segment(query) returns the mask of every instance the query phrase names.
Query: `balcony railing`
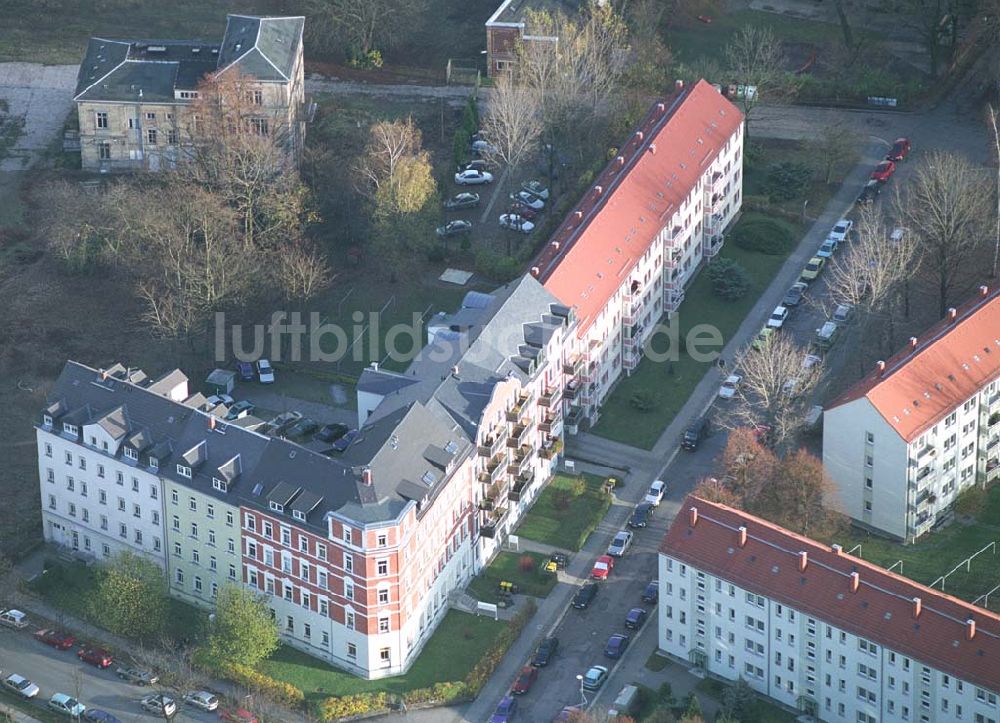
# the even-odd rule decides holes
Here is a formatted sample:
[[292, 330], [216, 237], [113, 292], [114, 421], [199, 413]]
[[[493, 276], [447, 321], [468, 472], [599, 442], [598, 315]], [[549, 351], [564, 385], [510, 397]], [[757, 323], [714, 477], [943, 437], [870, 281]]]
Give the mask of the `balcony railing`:
[[563, 450], [563, 440], [557, 437], [547, 439], [539, 452], [539, 456], [550, 461]]
[[564, 389], [563, 394], [564, 398], [569, 401], [573, 401], [578, 395], [582, 385], [579, 380], [573, 379], [568, 382]]
[[710, 237], [706, 237], [704, 251], [704, 255], [708, 257], [714, 257], [719, 253], [723, 246], [724, 236], [716, 234]]
[[514, 452], [510, 460], [508, 459], [507, 472], [513, 475], [519, 475], [530, 465], [534, 448], [530, 445], [526, 444]]
[[556, 413], [548, 413], [539, 424], [540, 431], [547, 433], [551, 433], [556, 426], [561, 422], [561, 415]]
[[489, 458], [494, 456], [502, 449], [507, 436], [507, 432], [505, 428], [501, 428], [501, 431], [487, 437], [478, 447], [478, 452], [480, 456]]
[[501, 508], [487, 512], [483, 523], [480, 527], [480, 533], [482, 537], [489, 538], [494, 538], [498, 528], [502, 523], [508, 512], [506, 506]]
[[540, 406], [545, 407], [551, 407], [557, 405], [561, 398], [562, 393], [559, 388], [555, 388], [546, 391], [541, 394], [538, 401]]
[[670, 312], [676, 311], [684, 300], [685, 293], [682, 285], [678, 282], [667, 282], [664, 287], [664, 303], [665, 311]]
[[563, 373], [572, 376], [579, 374], [583, 366], [584, 361], [582, 355], [578, 354], [574, 354], [563, 363], [562, 368]]

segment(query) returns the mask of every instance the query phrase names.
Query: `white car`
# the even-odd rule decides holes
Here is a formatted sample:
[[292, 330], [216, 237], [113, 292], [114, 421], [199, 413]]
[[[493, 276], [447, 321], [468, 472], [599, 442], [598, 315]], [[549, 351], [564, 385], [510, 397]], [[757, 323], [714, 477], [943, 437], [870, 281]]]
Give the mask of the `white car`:
[[643, 500], [655, 507], [659, 506], [665, 493], [666, 484], [664, 480], [656, 479], [651, 485]]
[[206, 400], [206, 404], [211, 407], [215, 407], [219, 405], [223, 405], [227, 407], [231, 406], [235, 402], [234, 398], [227, 394], [219, 394], [210, 396]]
[[788, 308], [784, 306], [779, 306], [775, 308], [767, 322], [767, 328], [781, 329], [789, 314]]
[[20, 675], [12, 674], [5, 678], [3, 682], [5, 687], [21, 697], [28, 699], [32, 698], [38, 695], [39, 691], [39, 687], [35, 684]]
[[623, 557], [631, 545], [633, 538], [633, 533], [626, 530], [621, 530], [616, 535], [607, 549], [607, 554], [619, 558]]
[[173, 699], [167, 696], [160, 694], [153, 694], [145, 697], [141, 700], [140, 704], [143, 709], [156, 715], [169, 718], [175, 715], [177, 711], [177, 706]]
[[728, 376], [719, 389], [718, 396], [724, 399], [729, 399], [733, 398], [742, 380], [742, 376], [735, 374]]
[[801, 368], [805, 370], [809, 369], [822, 363], [822, 357], [814, 354], [806, 354], [803, 359], [802, 363]]
[[497, 153], [497, 148], [485, 140], [477, 139], [472, 142], [471, 147], [472, 151], [479, 155], [488, 154], [493, 154]]
[[525, 190], [510, 193], [510, 199], [523, 204], [533, 210], [538, 211], [542, 210], [546, 203], [539, 197]]
[[853, 309], [852, 305], [844, 304], [839, 304], [835, 310], [832, 319], [839, 324], [846, 322], [850, 316]]
[[853, 221], [846, 219], [840, 219], [833, 228], [828, 237], [837, 241], [838, 242], [846, 241], [846, 238], [853, 226]]
[[518, 231], [525, 234], [531, 233], [535, 227], [533, 223], [516, 214], [504, 214], [499, 217], [499, 225], [502, 228]]
[[472, 169], [468, 169], [455, 174], [454, 179], [455, 183], [459, 185], [476, 185], [492, 183], [494, 179], [491, 173], [484, 171]]
[[55, 693], [50, 699], [48, 703], [49, 708], [65, 715], [69, 715], [72, 718], [79, 719], [86, 710], [86, 706], [80, 703], [74, 698], [65, 694], [59, 693]]
[[207, 691], [193, 691], [185, 694], [183, 699], [186, 703], [202, 710], [210, 712], [216, 710], [219, 705], [219, 700], [217, 696]]
[[261, 383], [268, 384], [273, 383], [275, 379], [274, 369], [270, 364], [269, 360], [265, 359], [260, 359], [257, 363], [258, 378]]

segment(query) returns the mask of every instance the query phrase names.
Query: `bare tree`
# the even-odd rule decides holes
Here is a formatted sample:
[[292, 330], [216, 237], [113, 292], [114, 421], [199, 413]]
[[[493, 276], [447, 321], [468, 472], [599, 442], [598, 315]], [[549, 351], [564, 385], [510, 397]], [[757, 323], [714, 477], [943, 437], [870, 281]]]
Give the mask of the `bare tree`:
[[762, 425], [770, 428], [769, 434], [776, 445], [782, 445], [793, 437], [804, 425], [810, 397], [821, 376], [823, 366], [815, 360], [807, 360], [807, 350], [797, 345], [790, 337], [780, 333], [775, 334], [759, 349], [747, 349], [737, 364], [743, 379], [736, 392], [729, 416], [729, 423], [734, 426], [756, 428]]
[[990, 184], [984, 183], [984, 173], [962, 156], [936, 151], [927, 155], [908, 184], [906, 192], [896, 197], [896, 215], [905, 221], [908, 232], [915, 243], [925, 271], [936, 278], [940, 317], [945, 315], [955, 288], [971, 270], [970, 263], [980, 249], [987, 232], [987, 221], [993, 214]]
[[[962, 0], [896, 0], [892, 4], [904, 23], [917, 33], [928, 55], [929, 73], [936, 78], [942, 58], [942, 49], [946, 47], [949, 51], [953, 50], [957, 37], [959, 11]], [[949, 41], [947, 45], [942, 44], [943, 39]]]
[[824, 127], [816, 138], [815, 145], [818, 159], [823, 170], [825, 183], [829, 184], [838, 165], [845, 165], [852, 166], [860, 154], [859, 150], [862, 144], [862, 139], [858, 133], [843, 123], [837, 122]]
[[996, 226], [995, 243], [991, 274], [992, 278], [996, 278], [998, 274], [998, 263], [1000, 263], [1000, 129], [998, 131], [997, 112], [991, 103], [988, 107], [988, 111], [990, 123], [994, 136], [994, 148], [996, 155], [997, 162], [996, 187]]
[[541, 131], [538, 93], [531, 87], [517, 82], [511, 75], [502, 75], [497, 79], [482, 126], [490, 145], [486, 155], [493, 160], [508, 165], [511, 176], [516, 174], [521, 165], [536, 147]]
[[411, 115], [404, 119], [376, 122], [369, 128], [369, 137], [364, 150], [356, 165], [356, 169], [364, 184], [357, 189], [363, 194], [372, 198], [385, 185], [392, 183], [405, 159], [414, 157], [421, 152], [422, 142], [422, 133], [413, 121]]
[[729, 486], [726, 482], [714, 477], [709, 477], [701, 480], [694, 489], [693, 494], [703, 499], [739, 509], [743, 508], [743, 500]]
[[332, 279], [330, 267], [325, 258], [313, 248], [303, 243], [299, 243], [282, 251], [277, 257], [277, 264], [274, 270], [279, 287], [288, 300], [303, 300], [311, 298], [328, 286]]
[[773, 102], [780, 91], [786, 88], [788, 84], [784, 67], [785, 57], [781, 42], [768, 27], [746, 25], [737, 32], [725, 49], [726, 64], [733, 80], [742, 90], [741, 104], [745, 115], [744, 134], [749, 136], [750, 119], [753, 110], [762, 96]]
[[306, 6], [310, 18], [305, 28], [312, 46], [331, 50], [339, 45], [344, 50], [349, 52], [353, 50], [365, 55], [376, 49], [384, 49], [420, 22], [427, 7], [427, 0], [309, 0]]

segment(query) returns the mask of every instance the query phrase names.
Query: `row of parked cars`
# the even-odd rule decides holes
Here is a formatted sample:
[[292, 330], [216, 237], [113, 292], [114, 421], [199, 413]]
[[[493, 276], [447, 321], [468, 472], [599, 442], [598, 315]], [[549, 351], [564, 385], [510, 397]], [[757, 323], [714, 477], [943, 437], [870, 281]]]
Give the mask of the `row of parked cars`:
[[[523, 183], [520, 189], [510, 194], [511, 205], [499, 217], [499, 226], [503, 228], [527, 234], [534, 230], [536, 216], [544, 209], [546, 201], [549, 197], [549, 190], [538, 180], [531, 180]], [[443, 239], [472, 233], [473, 223], [466, 219], [453, 219], [436, 228], [436, 234]], [[478, 206], [481, 200], [480, 193], [462, 192], [444, 201], [444, 210], [449, 211], [462, 210]], [[456, 176], [456, 183], [459, 178], [469, 179], [473, 178], [484, 179], [480, 182], [492, 182], [492, 175], [487, 172], [477, 172], [481, 175], [465, 176], [470, 171], [460, 171]]]
[[880, 162], [870, 174], [869, 179], [856, 200], [858, 204], [865, 204], [873, 202], [880, 194], [882, 188], [890, 179], [897, 169], [897, 164], [905, 160], [911, 151], [911, 142], [906, 138], [897, 138], [884, 160]]

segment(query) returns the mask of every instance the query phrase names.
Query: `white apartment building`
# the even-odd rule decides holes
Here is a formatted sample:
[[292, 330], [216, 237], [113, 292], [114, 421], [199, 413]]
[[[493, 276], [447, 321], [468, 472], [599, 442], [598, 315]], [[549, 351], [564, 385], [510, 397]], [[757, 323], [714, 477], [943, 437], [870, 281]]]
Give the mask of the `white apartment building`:
[[[572, 309], [578, 322], [572, 364], [578, 366], [574, 384], [580, 384], [579, 399], [566, 419], [596, 422], [599, 406], [622, 373], [629, 374], [639, 365], [645, 345], [655, 335], [660, 319], [678, 312], [686, 287], [702, 264], [718, 254], [724, 242], [724, 231], [738, 214], [742, 200], [743, 115], [710, 84], [702, 80], [688, 88], [678, 81], [675, 94], [657, 104], [554, 234], [529, 271], [561, 302]], [[668, 346], [661, 335], [656, 348]]]
[[1000, 474], [1000, 292], [982, 286], [977, 297], [960, 309], [950, 309], [946, 318], [922, 336], [911, 338], [908, 345], [835, 400], [824, 411], [823, 464], [837, 488], [837, 506], [847, 515], [867, 527], [909, 542], [946, 520], [957, 495], [972, 485], [992, 483]]
[[826, 546], [738, 510], [689, 496], [660, 546], [658, 647], [673, 657], [725, 680], [744, 679], [753, 689], [786, 706], [831, 723], [934, 723], [939, 721], [1000, 722], [1000, 616], [921, 585], [843, 552], [838, 546]]

